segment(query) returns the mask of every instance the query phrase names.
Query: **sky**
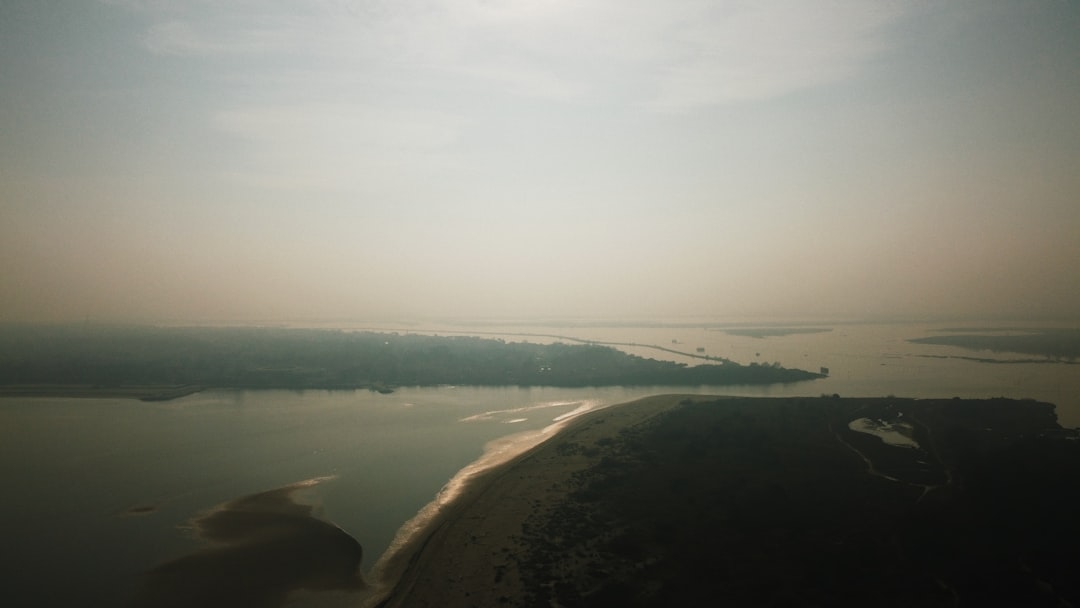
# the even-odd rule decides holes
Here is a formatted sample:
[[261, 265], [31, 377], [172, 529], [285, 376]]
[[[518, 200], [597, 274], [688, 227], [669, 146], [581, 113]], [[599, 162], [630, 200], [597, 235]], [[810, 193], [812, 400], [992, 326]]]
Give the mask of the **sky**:
[[848, 319], [1079, 319], [1080, 304], [1080, 3], [1073, 0], [750, 1], [718, 0], [234, 0], [8, 0], [0, 4], [0, 322], [238, 322], [501, 317]]

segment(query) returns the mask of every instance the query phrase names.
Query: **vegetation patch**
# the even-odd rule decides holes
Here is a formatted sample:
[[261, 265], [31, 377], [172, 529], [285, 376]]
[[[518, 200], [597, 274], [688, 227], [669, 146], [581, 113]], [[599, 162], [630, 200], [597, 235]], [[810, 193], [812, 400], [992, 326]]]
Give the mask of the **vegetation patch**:
[[583, 344], [539, 344], [470, 337], [446, 337], [406, 334], [297, 329], [70, 326], [0, 326], [0, 387], [19, 395], [20, 387], [36, 386], [39, 394], [50, 385], [60, 394], [123, 394], [126, 387], [166, 387], [156, 391], [138, 391], [136, 397], [162, 399], [186, 394], [201, 387], [316, 389], [368, 389], [389, 393], [396, 386], [472, 385], [483, 386], [650, 386], [760, 384], [803, 381], [818, 378], [819, 374], [773, 365], [743, 365], [727, 360], [696, 366], [639, 357], [606, 346]]
[[[818, 605], [840, 606], [1075, 605], [1080, 597], [1074, 574], [1080, 567], [1080, 525], [1071, 510], [1080, 498], [1080, 444], [1075, 433], [1058, 427], [1050, 404], [1008, 400], [826, 399], [727, 399], [682, 405], [600, 443], [565, 447], [566, 453], [596, 450], [594, 465], [572, 476], [564, 499], [553, 508], [533, 513], [525, 526], [519, 566], [528, 594], [522, 606]], [[850, 421], [860, 418], [904, 419], [912, 428], [920, 448], [899, 448], [848, 428]]]
[[[957, 333], [913, 339], [908, 342], [923, 344], [953, 346], [971, 350], [978, 350], [996, 352], [1008, 352], [1042, 356], [1052, 360], [1065, 361], [1074, 361], [1080, 357], [1080, 329], [1030, 329], [1020, 330], [1012, 328], [995, 332], [987, 329], [972, 330], [980, 333]], [[961, 330], [950, 330], [956, 332]]]

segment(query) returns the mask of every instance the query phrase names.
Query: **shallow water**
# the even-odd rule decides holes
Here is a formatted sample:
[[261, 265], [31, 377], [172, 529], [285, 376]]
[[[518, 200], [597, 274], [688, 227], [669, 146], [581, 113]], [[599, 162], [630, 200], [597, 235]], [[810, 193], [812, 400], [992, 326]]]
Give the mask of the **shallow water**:
[[192, 527], [192, 519], [216, 505], [315, 478], [334, 477], [304, 491], [315, 518], [339, 526], [362, 546], [366, 571], [390, 544], [399, 528], [434, 498], [453, 476], [482, 455], [488, 442], [508, 435], [535, 433], [578, 407], [625, 401], [652, 391], [616, 389], [591, 390], [586, 401], [579, 390], [445, 387], [426, 389], [402, 389], [388, 396], [370, 392], [212, 391], [162, 403], [99, 399], [0, 399], [0, 474], [9, 484], [0, 511], [5, 520], [6, 542], [0, 545], [8, 592], [25, 606], [122, 605], [142, 582], [140, 574], [208, 547]]
[[297, 501], [295, 495], [333, 478], [316, 478], [229, 501], [201, 514], [191, 521], [192, 530], [206, 545], [200, 550], [155, 566], [143, 575], [132, 606], [138, 608], [221, 607], [271, 608], [283, 604], [289, 596], [300, 590], [324, 590], [330, 592], [362, 591], [368, 586], [359, 571], [363, 551], [358, 542], [338, 527], [313, 515], [313, 506]]

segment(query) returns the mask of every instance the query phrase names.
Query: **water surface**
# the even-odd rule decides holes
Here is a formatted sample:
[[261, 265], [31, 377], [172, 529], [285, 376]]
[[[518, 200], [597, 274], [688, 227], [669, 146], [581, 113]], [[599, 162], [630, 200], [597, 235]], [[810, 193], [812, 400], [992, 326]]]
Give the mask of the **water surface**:
[[[743, 363], [777, 361], [788, 367], [830, 368], [830, 377], [813, 382], [774, 386], [591, 388], [580, 389], [435, 387], [401, 389], [389, 396], [365, 391], [209, 391], [169, 402], [153, 403], [112, 399], [0, 398], [0, 473], [8, 484], [0, 508], [6, 534], [0, 553], [12, 605], [69, 606], [122, 606], [158, 567], [203, 554], [215, 544], [198, 530], [198, 517], [244, 497], [259, 496], [311, 479], [328, 478], [292, 497], [313, 520], [337, 527], [362, 548], [361, 570], [366, 573], [392, 542], [400, 528], [434, 500], [450, 480], [489, 450], [486, 464], [514, 451], [515, 441], [492, 441], [510, 436], [526, 439], [573, 411], [660, 393], [813, 396], [996, 397], [1032, 398], [1057, 404], [1059, 419], [1066, 427], [1080, 426], [1080, 377], [1074, 366], [1049, 363], [993, 364], [939, 357], [972, 354], [961, 348], [908, 343], [908, 339], [931, 334], [934, 325], [848, 325], [832, 326], [832, 331], [757, 338], [731, 335], [711, 328], [616, 328], [484, 327], [504, 332], [508, 339], [555, 340], [541, 337], [511, 337], [514, 332], [557, 333], [592, 340], [661, 345], [733, 359]], [[351, 600], [346, 594], [304, 594], [303, 605], [347, 605]], [[648, 357], [679, 360], [679, 355], [638, 346], [619, 348]]]

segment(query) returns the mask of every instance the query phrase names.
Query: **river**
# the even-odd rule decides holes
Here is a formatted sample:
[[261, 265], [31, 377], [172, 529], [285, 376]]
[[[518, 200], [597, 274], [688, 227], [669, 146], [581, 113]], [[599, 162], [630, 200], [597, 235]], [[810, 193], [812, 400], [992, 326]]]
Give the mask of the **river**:
[[363, 546], [363, 570], [369, 570], [405, 522], [421, 511], [458, 472], [481, 457], [494, 440], [512, 435], [525, 441], [564, 415], [661, 392], [784, 396], [840, 393], [845, 396], [976, 397], [1028, 397], [1055, 403], [1063, 426], [1080, 426], [1080, 379], [1075, 366], [1051, 363], [993, 364], [948, 357], [972, 356], [963, 349], [907, 343], [936, 329], [930, 325], [827, 325], [830, 331], [758, 338], [733, 335], [707, 327], [586, 327], [558, 328], [515, 325], [473, 327], [380, 327], [390, 331], [496, 333], [507, 340], [556, 341], [551, 335], [639, 345], [619, 348], [646, 357], [702, 362], [641, 345], [656, 345], [678, 351], [811, 369], [830, 368], [826, 379], [792, 385], [717, 387], [556, 388], [474, 387], [401, 388], [388, 396], [366, 391], [255, 391], [211, 390], [161, 404], [114, 399], [0, 398], [0, 471], [7, 484], [1, 509], [6, 535], [0, 554], [12, 605], [65, 606], [121, 606], [149, 567], [197, 551], [203, 544], [189, 528], [193, 517], [226, 501], [310, 479], [327, 479], [303, 493], [319, 516], [338, 525]]
[[[899, 396], [921, 398], [953, 397], [984, 398], [996, 397], [1029, 398], [1056, 404], [1060, 423], [1067, 427], [1080, 427], [1080, 366], [1061, 362], [1008, 363], [1017, 360], [1034, 360], [1038, 356], [970, 350], [957, 347], [912, 343], [908, 340], [952, 332], [944, 330], [964, 325], [956, 323], [824, 323], [792, 326], [828, 330], [814, 333], [798, 333], [762, 338], [734, 335], [712, 324], [692, 327], [683, 322], [664, 327], [611, 327], [589, 326], [568, 327], [486, 323], [468, 328], [450, 325], [441, 326], [405, 327], [388, 324], [363, 328], [402, 332], [447, 333], [459, 332], [535, 342], [565, 341], [561, 336], [596, 342], [619, 343], [618, 349], [644, 357], [684, 362], [692, 366], [706, 362], [694, 357], [682, 357], [646, 346], [653, 345], [697, 355], [701, 354], [731, 359], [740, 363], [774, 363], [814, 371], [828, 367], [829, 377], [811, 382], [769, 386], [723, 387], [713, 389], [733, 395], [810, 396], [839, 393], [843, 396]], [[989, 327], [989, 322], [971, 322], [968, 327]], [[970, 358], [993, 359], [1002, 363], [978, 362]], [[745, 322], [733, 328], [746, 329]]]

